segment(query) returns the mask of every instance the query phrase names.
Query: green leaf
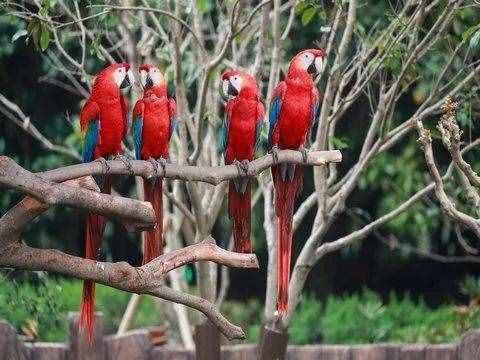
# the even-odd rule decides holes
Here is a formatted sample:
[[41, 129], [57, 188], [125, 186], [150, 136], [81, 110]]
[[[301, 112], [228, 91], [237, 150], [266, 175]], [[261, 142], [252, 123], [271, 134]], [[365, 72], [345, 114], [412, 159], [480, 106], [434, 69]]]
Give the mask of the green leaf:
[[211, 0], [197, 0], [197, 7], [200, 12], [205, 13], [210, 11], [212, 7], [212, 5]]
[[473, 36], [471, 38], [469, 43], [469, 47], [472, 49], [478, 49], [480, 45], [480, 30], [477, 30]]
[[473, 26], [469, 28], [465, 31], [463, 32], [462, 36], [462, 40], [464, 40], [464, 41], [468, 39], [475, 33], [479, 30], [480, 30], [480, 23], [478, 24]]
[[331, 140], [333, 147], [340, 150], [348, 148], [349, 146], [347, 142], [340, 138], [334, 137], [332, 137]]
[[47, 49], [50, 42], [50, 32], [47, 28], [43, 28], [41, 33], [40, 40], [40, 47], [42, 51], [45, 51]]
[[310, 7], [303, 11], [301, 19], [302, 25], [305, 26], [309, 24], [317, 13], [315, 8], [311, 7]]
[[28, 31], [25, 29], [20, 29], [13, 35], [11, 41], [12, 43], [16, 41], [20, 38], [25, 36], [28, 35]]

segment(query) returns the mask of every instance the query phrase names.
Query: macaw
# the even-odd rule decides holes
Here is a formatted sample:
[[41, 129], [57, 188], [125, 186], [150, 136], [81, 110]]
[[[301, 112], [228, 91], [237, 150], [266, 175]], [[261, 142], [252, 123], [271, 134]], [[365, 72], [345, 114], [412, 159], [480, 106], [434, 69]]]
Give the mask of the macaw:
[[[80, 114], [80, 122], [83, 141], [83, 162], [90, 162], [94, 160], [122, 153], [122, 141], [127, 131], [127, 121], [128, 105], [120, 90], [129, 87], [133, 78], [128, 63], [115, 63], [102, 70], [95, 78], [90, 96], [83, 107]], [[105, 224], [103, 216], [88, 213], [85, 228], [85, 259], [95, 259], [100, 246]], [[95, 296], [95, 283], [87, 279], [84, 283], [79, 323], [80, 327], [86, 330], [89, 341], [93, 340]], [[111, 193], [111, 176], [106, 175], [101, 189], [103, 193]]]
[[248, 162], [253, 160], [260, 134], [261, 127], [265, 114], [264, 107], [260, 99], [259, 92], [255, 79], [247, 73], [234, 70], [226, 72], [222, 75], [222, 95], [226, 101], [225, 106], [225, 118], [222, 129], [221, 149], [224, 154], [225, 164], [235, 164], [244, 176], [230, 181], [228, 196], [228, 210], [230, 218], [233, 219], [233, 226], [234, 248], [236, 252], [251, 253], [252, 247], [250, 239], [251, 225], [251, 181], [248, 175]]
[[[138, 100], [134, 108], [132, 124], [136, 158], [140, 160], [148, 160], [153, 162], [155, 167], [158, 159], [164, 165], [169, 156], [169, 143], [173, 132], [176, 126], [176, 101], [167, 95], [167, 83], [161, 71], [155, 65], [145, 64], [140, 67], [140, 77], [144, 91], [143, 98]], [[163, 236], [163, 214], [162, 191], [162, 178], [155, 178], [151, 180], [143, 179], [145, 200], [151, 202], [156, 215], [156, 222], [154, 230], [147, 232], [144, 240], [143, 263], [145, 264], [162, 254], [164, 245]]]
[[[309, 141], [310, 133], [314, 122], [318, 120], [320, 99], [319, 93], [314, 83], [312, 75], [322, 71], [326, 55], [325, 51], [321, 49], [310, 49], [299, 52], [291, 61], [285, 80], [279, 83], [274, 90], [270, 103], [268, 144], [274, 155], [278, 149], [300, 150], [305, 160], [306, 158], [305, 147]], [[303, 182], [303, 168], [294, 164], [282, 163], [271, 168], [275, 192], [275, 209], [277, 220], [277, 311], [280, 316], [285, 315], [288, 309], [288, 288], [289, 284], [292, 240], [292, 223], [295, 199], [299, 195]]]

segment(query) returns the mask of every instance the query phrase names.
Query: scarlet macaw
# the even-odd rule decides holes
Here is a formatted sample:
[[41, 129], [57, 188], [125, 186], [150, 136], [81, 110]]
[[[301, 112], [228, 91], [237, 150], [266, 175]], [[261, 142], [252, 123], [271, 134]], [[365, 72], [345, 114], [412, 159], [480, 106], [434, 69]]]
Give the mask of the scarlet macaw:
[[[90, 162], [96, 159], [103, 158], [113, 155], [122, 154], [121, 144], [127, 130], [127, 121], [128, 105], [120, 90], [129, 86], [132, 78], [128, 63], [117, 63], [109, 66], [100, 72], [95, 78], [90, 97], [82, 108], [80, 115], [80, 122], [83, 139], [83, 162]], [[88, 214], [85, 226], [85, 259], [96, 259], [105, 225], [105, 221], [102, 216], [94, 214]], [[87, 279], [84, 283], [79, 325], [86, 330], [88, 338], [91, 342], [93, 336], [94, 322], [95, 292], [95, 283]], [[102, 187], [102, 193], [111, 193], [111, 177], [106, 174]]]
[[251, 181], [248, 176], [248, 161], [253, 160], [260, 133], [261, 126], [265, 115], [264, 107], [260, 99], [257, 85], [255, 79], [247, 73], [233, 70], [226, 72], [222, 75], [222, 88], [224, 99], [226, 100], [225, 109], [226, 114], [222, 130], [221, 148], [224, 154], [226, 164], [235, 164], [246, 175], [229, 182], [228, 205], [229, 216], [233, 219], [233, 226], [234, 248], [236, 252], [251, 253], [252, 249], [250, 238], [251, 226]]
[[[155, 167], [157, 158], [164, 165], [169, 156], [169, 143], [176, 124], [176, 100], [167, 96], [167, 85], [164, 77], [160, 70], [154, 65], [146, 64], [140, 67], [140, 75], [144, 93], [143, 98], [137, 101], [133, 113], [133, 133], [136, 159], [153, 161]], [[148, 262], [162, 254], [164, 245], [163, 234], [162, 179], [155, 178], [151, 180], [143, 179], [145, 200], [152, 203], [156, 216], [156, 222], [154, 230], [147, 232], [144, 240], [143, 264]]]
[[[289, 149], [302, 151], [305, 160], [306, 158], [305, 146], [309, 139], [310, 132], [314, 122], [318, 120], [319, 112], [319, 94], [312, 77], [312, 73], [321, 72], [326, 54], [323, 49], [308, 49], [299, 53], [291, 60], [285, 80], [279, 83], [275, 89], [270, 103], [269, 118], [270, 126], [268, 140], [269, 146], [274, 153], [279, 149]], [[288, 289], [289, 283], [292, 240], [292, 223], [294, 207], [294, 202], [301, 189], [303, 181], [303, 168], [294, 164], [283, 163], [279, 165], [272, 166], [272, 174], [275, 191], [275, 208], [277, 219], [277, 310], [280, 316], [286, 314], [288, 307]]]

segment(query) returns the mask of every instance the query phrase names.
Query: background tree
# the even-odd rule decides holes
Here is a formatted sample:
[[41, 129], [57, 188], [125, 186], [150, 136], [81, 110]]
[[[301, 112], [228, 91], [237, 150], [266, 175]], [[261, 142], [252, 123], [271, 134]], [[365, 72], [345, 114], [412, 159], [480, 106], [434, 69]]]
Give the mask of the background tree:
[[[438, 167], [447, 169], [451, 160], [446, 155], [451, 152], [454, 163], [442, 181], [462, 213], [475, 214], [475, 178], [457, 155], [462, 151], [467, 162], [472, 160], [470, 153], [476, 146], [476, 132], [473, 126], [478, 110], [478, 3], [474, 1], [443, 0], [369, 1], [296, 1], [228, 2], [196, 1], [189, 2], [123, 1], [108, 4], [92, 1], [81, 4], [58, 1], [6, 2], [4, 9], [9, 14], [3, 24], [15, 38], [10, 51], [29, 53], [26, 63], [42, 62], [42, 74], [5, 72], [10, 82], [24, 76], [26, 85], [38, 78], [60, 88], [57, 93], [51, 86], [52, 96], [61, 96], [65, 103], [42, 106], [49, 100], [30, 92], [21, 110], [16, 104], [27, 97], [23, 89], [11, 89], [1, 100], [0, 112], [39, 142], [23, 139], [17, 144], [18, 133], [6, 133], [6, 153], [33, 171], [76, 161], [79, 138], [76, 120], [79, 98], [85, 97], [93, 74], [104, 62], [126, 60], [134, 64], [153, 62], [162, 66], [172, 82], [180, 116], [180, 130], [172, 149], [174, 163], [202, 166], [222, 164], [216, 146], [216, 135], [222, 116], [218, 95], [218, 75], [226, 67], [237, 67], [248, 70], [261, 79], [266, 102], [291, 57], [300, 49], [317, 45], [325, 48], [329, 56], [328, 66], [318, 81], [319, 88], [324, 95], [320, 122], [315, 132], [314, 148], [320, 150], [340, 148], [345, 155], [342, 163], [319, 167], [312, 173], [307, 172], [303, 198], [295, 215], [297, 254], [290, 285], [291, 306], [288, 317], [280, 321], [275, 317], [276, 256], [272, 185], [268, 171], [259, 175], [253, 204], [258, 220], [254, 226], [255, 244], [262, 262], [262, 245], [265, 238], [268, 257], [265, 304], [266, 337], [277, 337], [283, 341], [280, 351], [286, 344], [283, 333], [290, 323], [310, 273], [317, 263], [333, 264], [325, 255], [347, 247], [365, 238], [379, 238], [393, 249], [400, 248], [430, 256], [446, 256], [453, 261], [475, 262], [475, 227], [471, 219], [449, 211], [428, 157], [428, 137], [422, 136], [423, 153], [417, 142], [417, 130], [431, 127], [433, 136], [447, 138], [448, 130], [437, 134], [435, 126], [448, 96], [458, 99], [456, 119], [465, 130], [461, 141], [456, 137], [458, 146], [439, 147]], [[165, 195], [165, 209], [171, 222], [166, 242], [171, 249], [198, 242], [212, 232], [218, 243], [228, 248], [229, 236], [224, 236], [223, 203], [226, 185], [172, 181]], [[211, 263], [203, 262], [197, 265], [199, 291], [202, 298], [219, 303], [225, 298], [228, 273]], [[139, 253], [132, 235], [120, 235], [114, 230], [116, 239], [111, 256], [116, 259], [125, 253]], [[183, 319], [182, 334], [185, 344], [191, 344], [191, 332], [184, 313], [177, 309], [178, 319]], [[36, 241], [59, 243], [44, 223], [40, 225], [49, 236], [36, 236]], [[184, 281], [174, 270], [169, 277], [174, 288], [187, 288]], [[34, 156], [24, 148], [40, 146], [49, 150], [47, 156]], [[129, 179], [121, 183], [118, 190], [124, 194], [133, 193], [134, 183]], [[71, 243], [62, 243], [65, 249], [79, 249], [80, 242], [72, 237]], [[56, 219], [75, 222], [74, 216], [54, 213]], [[379, 227], [396, 236], [384, 237]], [[136, 99], [140, 93], [133, 91], [131, 97]], [[1, 199], [6, 204], [12, 200], [6, 197]], [[66, 108], [73, 112], [62, 116]]]

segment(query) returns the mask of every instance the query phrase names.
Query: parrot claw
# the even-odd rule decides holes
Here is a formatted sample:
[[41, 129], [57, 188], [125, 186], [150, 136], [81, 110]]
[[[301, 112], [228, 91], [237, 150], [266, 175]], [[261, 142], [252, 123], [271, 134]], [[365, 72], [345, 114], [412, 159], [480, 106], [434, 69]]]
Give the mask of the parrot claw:
[[247, 179], [251, 176], [249, 168], [249, 162], [248, 160], [244, 160], [240, 161], [236, 160], [235, 159], [234, 164], [237, 168], [238, 173], [239, 177], [233, 180], [234, 185], [237, 192], [242, 194], [245, 192], [249, 179]]
[[125, 155], [121, 154], [119, 154], [114, 157], [114, 160], [118, 160], [122, 162], [124, 164], [128, 171], [130, 176], [136, 175], [133, 169], [133, 167], [130, 160], [131, 160], [130, 158]]
[[272, 156], [273, 160], [273, 165], [277, 165], [278, 163], [278, 153], [279, 151], [278, 146], [274, 145], [273, 145], [271, 149]]
[[104, 157], [100, 157], [96, 159], [93, 161], [99, 162], [101, 163], [104, 169], [104, 175], [107, 175], [110, 171], [111, 170], [109, 165], [107, 161]]
[[304, 147], [302, 147], [298, 150], [300, 151], [302, 155], [303, 163], [306, 164], [308, 163], [308, 152], [306, 148]]
[[156, 179], [158, 176], [158, 163], [154, 158], [150, 157], [147, 161], [151, 164], [152, 168], [152, 173], [148, 178], [149, 180], [153, 178], [154, 179]]
[[167, 159], [166, 159], [162, 157], [161, 156], [158, 160], [158, 162], [162, 168], [162, 177], [164, 177], [166, 173], [166, 171]]
[[240, 161], [236, 160], [235, 159], [234, 164], [237, 168], [238, 174], [240, 177], [248, 177], [249, 175], [249, 161], [247, 160]]

